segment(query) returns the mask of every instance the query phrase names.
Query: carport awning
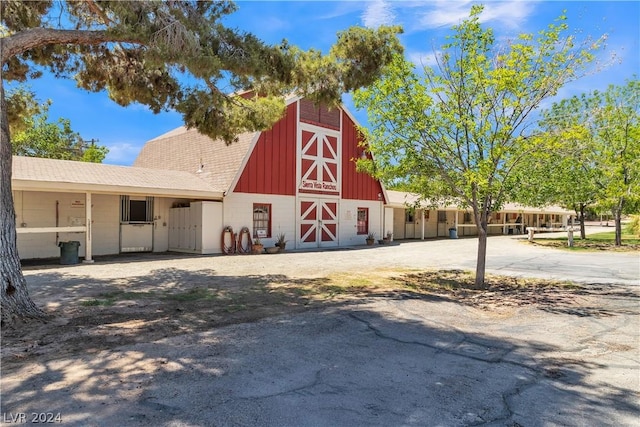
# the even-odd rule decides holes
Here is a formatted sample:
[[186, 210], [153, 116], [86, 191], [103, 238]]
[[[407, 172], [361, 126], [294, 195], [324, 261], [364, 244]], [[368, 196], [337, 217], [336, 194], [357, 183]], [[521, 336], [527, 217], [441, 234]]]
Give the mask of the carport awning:
[[163, 196], [167, 197], [188, 198], [197, 198], [215, 200], [222, 199], [224, 190], [214, 188], [194, 173], [179, 171], [172, 171], [61, 160], [13, 156], [13, 165], [12, 186], [14, 190], [80, 192]]
[[[405, 208], [418, 205], [422, 208], [449, 211], [466, 211], [471, 210], [461, 208], [454, 205], [448, 205], [436, 204], [435, 207], [427, 201], [421, 201], [418, 194], [391, 190], [387, 190], [389, 201], [388, 206], [395, 208]], [[571, 215], [575, 213], [559, 206], [531, 207], [522, 205], [515, 203], [507, 203], [498, 211], [505, 212], [540, 214], [552, 214]]]

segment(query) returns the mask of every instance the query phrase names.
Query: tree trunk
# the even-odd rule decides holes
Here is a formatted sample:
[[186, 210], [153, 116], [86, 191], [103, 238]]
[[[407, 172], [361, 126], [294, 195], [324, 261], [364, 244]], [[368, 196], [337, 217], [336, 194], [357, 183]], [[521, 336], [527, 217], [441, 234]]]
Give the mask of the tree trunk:
[[585, 223], [584, 225], [585, 219], [585, 204], [581, 203], [580, 206], [580, 236], [582, 240], [585, 240], [586, 238]]
[[618, 208], [617, 208], [613, 210], [613, 212], [615, 223], [615, 246], [621, 246], [622, 244], [622, 226], [621, 224], [622, 210]]
[[478, 231], [478, 242], [477, 261], [476, 266], [475, 287], [479, 289], [485, 289], [485, 279], [486, 259], [487, 237], [487, 227], [485, 223], [484, 228], [482, 225], [477, 227]]
[[25, 279], [22, 272], [19, 256], [17, 250], [17, 239], [14, 206], [11, 185], [12, 163], [12, 152], [9, 131], [6, 105], [2, 80], [0, 79], [0, 208], [0, 307], [2, 324], [12, 323], [15, 318], [43, 318], [44, 314], [33, 302], [28, 293]]
[[476, 271], [474, 287], [478, 289], [484, 289], [485, 287], [486, 252], [487, 242], [487, 233], [488, 227], [487, 222], [488, 214], [487, 209], [483, 207], [478, 207], [477, 205], [473, 207], [474, 215], [476, 222], [476, 226], [478, 234], [478, 247], [477, 256]]

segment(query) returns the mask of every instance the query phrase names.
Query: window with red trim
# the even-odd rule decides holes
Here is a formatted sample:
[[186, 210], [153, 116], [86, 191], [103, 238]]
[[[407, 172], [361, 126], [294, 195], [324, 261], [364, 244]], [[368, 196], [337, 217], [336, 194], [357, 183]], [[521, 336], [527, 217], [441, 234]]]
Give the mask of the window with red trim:
[[253, 204], [253, 238], [267, 238], [271, 237], [271, 204]]
[[358, 235], [363, 234], [368, 234], [368, 208], [358, 208], [357, 213], [357, 233]]

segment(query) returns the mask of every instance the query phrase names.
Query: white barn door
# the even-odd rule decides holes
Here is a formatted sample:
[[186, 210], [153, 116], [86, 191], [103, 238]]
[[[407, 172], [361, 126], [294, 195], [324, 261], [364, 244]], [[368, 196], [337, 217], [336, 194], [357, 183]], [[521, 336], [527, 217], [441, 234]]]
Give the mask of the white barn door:
[[331, 247], [338, 246], [338, 212], [339, 204], [337, 199], [323, 199], [301, 198], [298, 205], [299, 237], [298, 247], [303, 248]]

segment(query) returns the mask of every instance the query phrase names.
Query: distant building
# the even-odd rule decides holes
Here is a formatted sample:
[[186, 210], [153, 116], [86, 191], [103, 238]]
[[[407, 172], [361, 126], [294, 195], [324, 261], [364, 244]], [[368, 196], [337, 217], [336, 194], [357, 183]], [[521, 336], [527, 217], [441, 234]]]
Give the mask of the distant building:
[[[433, 208], [432, 204], [425, 201], [420, 202], [417, 195], [410, 193], [388, 190], [386, 193], [388, 197], [386, 208], [388, 215], [393, 218], [393, 226], [388, 228], [393, 232], [394, 239], [420, 239], [442, 237], [448, 237], [450, 228], [456, 228], [456, 235], [460, 237], [478, 235], [472, 211], [454, 206], [437, 205]], [[508, 202], [499, 211], [491, 213], [488, 225], [488, 234], [520, 234], [525, 233], [527, 227], [553, 228], [567, 227], [573, 212], [558, 206], [547, 206], [543, 208], [530, 207]]]

